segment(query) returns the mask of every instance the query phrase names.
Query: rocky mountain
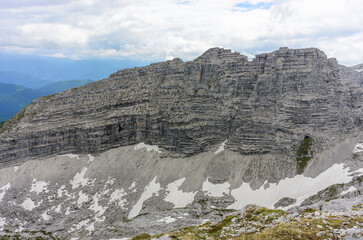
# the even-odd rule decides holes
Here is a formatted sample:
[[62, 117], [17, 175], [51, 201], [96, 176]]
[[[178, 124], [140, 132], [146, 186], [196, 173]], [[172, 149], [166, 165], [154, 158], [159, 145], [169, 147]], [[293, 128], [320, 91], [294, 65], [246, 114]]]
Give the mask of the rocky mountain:
[[[0, 208], [0, 227], [11, 232], [29, 230], [50, 232], [60, 238], [82, 237], [91, 239], [129, 237], [147, 231], [155, 234], [203, 222], [207, 216], [213, 221], [219, 221], [225, 209], [242, 209], [249, 204], [256, 204], [263, 207], [288, 209], [320, 203], [331, 198], [343, 199], [349, 191], [351, 201], [344, 206], [348, 209], [361, 200], [362, 183], [359, 179], [363, 172], [363, 137], [362, 132], [363, 102], [359, 71], [345, 67], [316, 48], [300, 49], [281, 48], [274, 52], [257, 55], [251, 62], [247, 57], [226, 49], [212, 48], [193, 61], [185, 62], [179, 59], [153, 64], [146, 67], [121, 70], [100, 81], [35, 100], [0, 128]], [[342, 184], [333, 191], [323, 190], [335, 184]]]

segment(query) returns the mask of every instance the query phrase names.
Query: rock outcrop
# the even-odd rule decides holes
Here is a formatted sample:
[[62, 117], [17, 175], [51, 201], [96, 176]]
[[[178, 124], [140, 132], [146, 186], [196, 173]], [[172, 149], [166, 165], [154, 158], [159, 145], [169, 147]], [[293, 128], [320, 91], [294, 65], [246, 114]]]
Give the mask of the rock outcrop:
[[212, 48], [193, 61], [187, 62], [177, 59], [165, 62], [152, 64], [146, 67], [121, 70], [112, 74], [106, 79], [60, 93], [36, 99], [13, 118], [2, 125], [0, 129], [0, 166], [4, 167], [18, 164], [29, 159], [67, 153], [90, 153], [97, 154], [116, 147], [130, 145], [140, 142], [158, 145], [165, 156], [178, 157], [191, 156], [208, 150], [227, 139], [225, 148], [243, 155], [258, 154], [282, 154], [289, 159], [296, 159], [297, 150], [306, 136], [312, 139], [313, 154], [323, 150], [362, 128], [362, 91], [350, 91], [350, 87], [341, 80], [342, 71], [335, 59], [330, 59], [321, 51], [315, 48], [301, 49], [282, 48], [271, 53], [257, 55], [253, 61], [248, 61], [247, 57], [224, 49]]

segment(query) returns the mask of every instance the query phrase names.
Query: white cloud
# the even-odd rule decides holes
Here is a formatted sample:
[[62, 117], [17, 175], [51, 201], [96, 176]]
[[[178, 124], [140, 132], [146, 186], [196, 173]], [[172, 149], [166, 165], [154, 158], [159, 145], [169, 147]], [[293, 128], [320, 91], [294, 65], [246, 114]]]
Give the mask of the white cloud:
[[[171, 56], [181, 57], [185, 60], [192, 60], [210, 47], [218, 46], [232, 49], [249, 55], [274, 50], [281, 46], [287, 46], [291, 48], [317, 47], [346, 64], [355, 64], [363, 62], [363, 13], [363, 5], [360, 0], [306, 0], [302, 1], [290, 0], [221, 0], [155, 0], [151, 1], [137, 0], [105, 0], [53, 1], [39, 0], [33, 1], [15, 0], [8, 3], [0, 3], [0, 29], [3, 34], [0, 43], [0, 50], [16, 51], [21, 48], [25, 52], [34, 52], [40, 54], [64, 56], [76, 58], [98, 57], [129, 58], [144, 60], [163, 60]], [[236, 6], [241, 6], [242, 10], [236, 10]]]

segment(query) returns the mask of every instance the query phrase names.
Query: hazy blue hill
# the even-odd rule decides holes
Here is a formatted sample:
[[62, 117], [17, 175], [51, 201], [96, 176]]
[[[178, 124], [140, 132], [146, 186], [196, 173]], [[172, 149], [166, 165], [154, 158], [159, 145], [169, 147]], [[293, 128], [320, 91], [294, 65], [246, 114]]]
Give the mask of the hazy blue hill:
[[93, 81], [88, 79], [84, 79], [82, 80], [74, 80], [60, 81], [43, 87], [36, 89], [38, 90], [47, 94], [47, 95], [52, 94], [66, 90], [72, 88], [78, 87], [89, 83]]
[[62, 81], [58, 82], [42, 87], [38, 89], [32, 89], [22, 86], [14, 84], [0, 83], [0, 123], [9, 119], [36, 98], [52, 94], [66, 90], [72, 88], [81, 86], [88, 83], [93, 81], [86, 79], [84, 80], [76, 80]]
[[38, 88], [49, 84], [53, 82], [52, 81], [38, 78], [31, 76], [30, 75], [18, 72], [1, 72], [0, 70], [0, 83], [4, 83], [20, 85], [30, 88]]
[[34, 99], [40, 97], [45, 94], [37, 90], [31, 89], [21, 86], [13, 84], [0, 83], [0, 121], [8, 119], [18, 112], [24, 107], [30, 103]]

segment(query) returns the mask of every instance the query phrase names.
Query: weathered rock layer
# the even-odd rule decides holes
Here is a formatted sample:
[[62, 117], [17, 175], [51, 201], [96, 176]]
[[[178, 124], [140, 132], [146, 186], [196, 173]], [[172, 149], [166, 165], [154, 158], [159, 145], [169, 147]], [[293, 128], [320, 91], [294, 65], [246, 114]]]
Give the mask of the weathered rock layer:
[[121, 70], [106, 79], [60, 93], [35, 100], [12, 119], [5, 123], [0, 130], [0, 166], [8, 166], [17, 164], [33, 157], [37, 158], [51, 155], [67, 153], [100, 153], [112, 148], [143, 142], [158, 145], [164, 154], [174, 157], [185, 157], [209, 150], [212, 146], [228, 139], [225, 148], [246, 155], [252, 154], [281, 153], [295, 159], [297, 150], [306, 135], [312, 139], [314, 151], [320, 151], [335, 144], [362, 127], [362, 92], [358, 87], [354, 88], [342, 80], [342, 70], [335, 59], [330, 59], [321, 51], [315, 48], [303, 49], [295, 49], [281, 48], [275, 52], [257, 55], [253, 61], [248, 61], [247, 57], [224, 49], [212, 48], [192, 62], [184, 62], [179, 59], [150, 65], [146, 67]]

